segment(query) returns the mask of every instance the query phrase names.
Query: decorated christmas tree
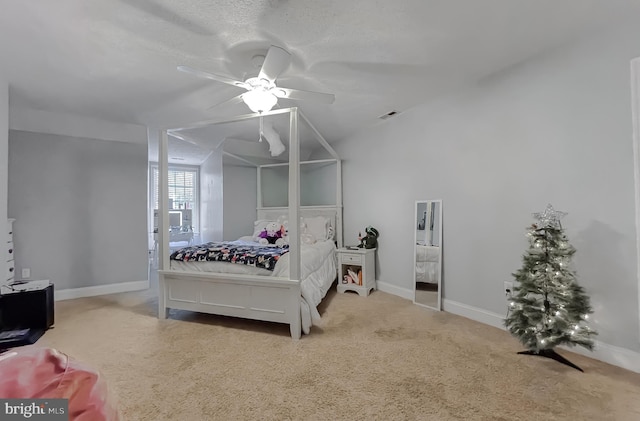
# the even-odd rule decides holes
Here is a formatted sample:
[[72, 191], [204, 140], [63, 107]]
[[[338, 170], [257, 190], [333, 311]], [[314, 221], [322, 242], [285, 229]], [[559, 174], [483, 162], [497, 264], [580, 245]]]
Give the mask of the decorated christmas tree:
[[592, 337], [597, 333], [588, 326], [588, 321], [592, 312], [590, 301], [583, 288], [577, 282], [576, 272], [571, 268], [571, 260], [576, 250], [569, 242], [559, 221], [567, 213], [554, 210], [549, 204], [544, 212], [533, 214], [538, 221], [528, 229], [529, 248], [523, 257], [523, 266], [513, 276], [517, 282], [509, 306], [509, 312], [505, 320], [506, 327], [528, 349], [520, 354], [537, 355], [552, 358], [582, 371], [582, 370], [559, 355], [552, 349], [559, 345], [575, 346], [580, 345], [592, 351], [593, 345]]

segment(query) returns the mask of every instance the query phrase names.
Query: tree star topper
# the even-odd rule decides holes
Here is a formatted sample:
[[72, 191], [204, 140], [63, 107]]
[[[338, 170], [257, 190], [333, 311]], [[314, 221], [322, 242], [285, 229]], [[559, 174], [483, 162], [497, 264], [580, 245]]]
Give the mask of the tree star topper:
[[560, 219], [568, 214], [566, 213], [568, 212], [556, 211], [551, 204], [548, 204], [544, 212], [538, 213], [533, 214], [534, 217], [539, 220], [538, 227], [543, 228], [548, 227], [561, 229]]

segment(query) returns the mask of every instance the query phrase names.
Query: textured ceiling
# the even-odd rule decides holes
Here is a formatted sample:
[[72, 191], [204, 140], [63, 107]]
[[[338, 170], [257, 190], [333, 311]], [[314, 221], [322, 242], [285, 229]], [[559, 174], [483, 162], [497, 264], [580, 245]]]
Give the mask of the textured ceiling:
[[329, 142], [335, 142], [364, 127], [382, 123], [377, 117], [392, 110], [402, 111], [446, 91], [522, 61], [556, 45], [616, 23], [640, 12], [639, 0], [402, 0], [394, 1], [354, 0], [316, 1], [298, 0], [101, 0], [3, 0], [0, 15], [0, 74], [10, 82], [10, 106], [76, 114], [124, 122], [156, 126], [173, 126], [209, 118], [248, 113], [244, 103], [224, 109], [209, 107], [243, 92], [239, 88], [177, 72], [175, 67], [182, 64], [240, 79], [257, 70], [250, 59], [273, 44], [283, 47], [292, 53], [292, 62], [276, 82], [281, 86], [336, 94], [335, 104], [328, 105], [280, 99], [279, 107], [299, 106]]

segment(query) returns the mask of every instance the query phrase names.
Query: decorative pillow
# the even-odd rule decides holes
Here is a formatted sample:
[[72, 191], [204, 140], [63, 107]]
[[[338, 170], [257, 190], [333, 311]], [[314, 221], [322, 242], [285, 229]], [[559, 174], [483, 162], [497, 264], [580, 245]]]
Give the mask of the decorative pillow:
[[253, 232], [252, 237], [255, 242], [259, 241], [261, 232], [264, 231], [268, 223], [272, 222], [276, 222], [274, 221], [263, 219], [259, 220], [254, 221], [254, 228]]
[[[330, 223], [330, 219], [323, 216], [315, 216], [313, 217], [301, 217], [300, 229], [301, 241], [304, 244], [312, 244], [318, 241], [332, 240], [334, 236], [334, 230]], [[275, 221], [264, 219], [254, 221], [254, 231], [252, 237], [254, 241], [259, 241], [261, 232], [266, 228], [267, 224]], [[281, 215], [275, 222], [285, 227], [285, 232], [288, 231], [289, 224], [286, 215]]]
[[[316, 238], [309, 230], [302, 217], [301, 216], [300, 221], [299, 233], [302, 244], [313, 244], [316, 242]], [[284, 228], [285, 236], [287, 237], [286, 244], [290, 243], [289, 242], [288, 237], [289, 227], [289, 223], [285, 216], [280, 216], [278, 220]]]
[[327, 240], [332, 239], [333, 235], [333, 229], [330, 224], [330, 220], [323, 216], [316, 216], [314, 217], [304, 217], [303, 221], [307, 228], [308, 233], [313, 235], [318, 241], [323, 241]]
[[[281, 215], [277, 220], [278, 223], [282, 225], [285, 229], [287, 232], [289, 228], [289, 224], [288, 217], [284, 215]], [[302, 217], [300, 217], [300, 223], [299, 232], [303, 232], [305, 227], [305, 224]]]
[[311, 234], [305, 229], [301, 234], [300, 239], [301, 237], [301, 243], [304, 244], [314, 244], [317, 242], [316, 237], [312, 234]]

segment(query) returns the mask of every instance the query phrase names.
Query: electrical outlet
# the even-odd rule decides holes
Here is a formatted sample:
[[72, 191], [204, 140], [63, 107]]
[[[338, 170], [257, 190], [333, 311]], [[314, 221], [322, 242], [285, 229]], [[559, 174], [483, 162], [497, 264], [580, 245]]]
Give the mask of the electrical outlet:
[[29, 279], [31, 275], [30, 274], [30, 269], [28, 268], [23, 268], [21, 272], [22, 278], [23, 279]]
[[513, 287], [513, 282], [509, 281], [504, 281], [504, 292], [507, 297], [511, 297], [512, 296], [514, 292]]

